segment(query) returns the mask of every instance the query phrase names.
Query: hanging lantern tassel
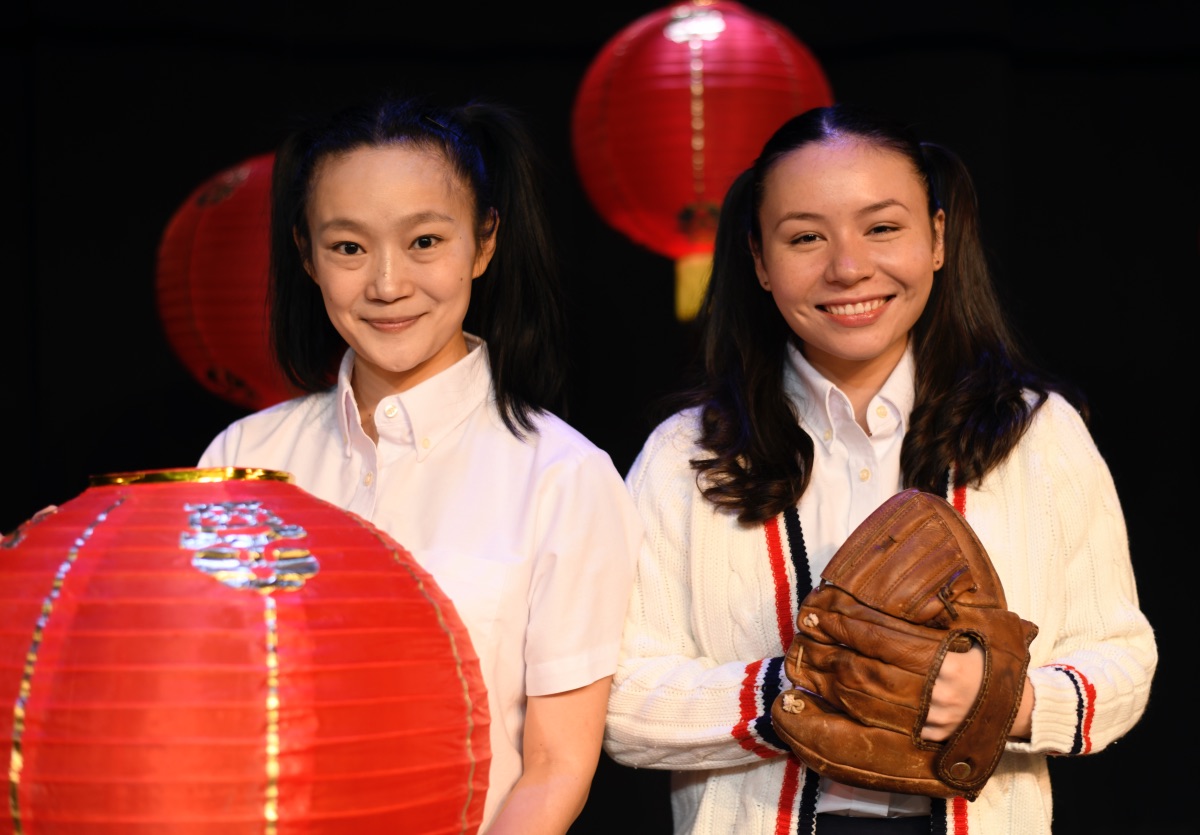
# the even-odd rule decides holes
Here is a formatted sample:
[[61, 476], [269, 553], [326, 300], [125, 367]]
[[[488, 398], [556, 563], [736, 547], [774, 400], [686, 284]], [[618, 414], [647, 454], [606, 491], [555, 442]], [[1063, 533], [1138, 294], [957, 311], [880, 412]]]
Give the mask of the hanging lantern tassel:
[[685, 255], [675, 261], [675, 315], [679, 321], [689, 321], [694, 319], [702, 303], [711, 273], [713, 260], [711, 254], [698, 252]]
[[675, 313], [677, 320], [684, 322], [694, 319], [702, 304], [712, 269], [714, 244], [720, 209], [713, 201], [697, 200], [686, 206], [677, 216], [677, 226], [685, 243], [680, 246], [686, 251], [668, 253], [675, 257]]

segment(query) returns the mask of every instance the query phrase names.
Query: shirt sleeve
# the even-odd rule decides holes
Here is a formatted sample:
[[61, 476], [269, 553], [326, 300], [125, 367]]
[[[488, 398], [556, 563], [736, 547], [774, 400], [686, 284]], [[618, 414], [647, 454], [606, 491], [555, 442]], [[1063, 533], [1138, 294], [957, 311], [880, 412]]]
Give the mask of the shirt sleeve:
[[620, 477], [606, 453], [590, 447], [555, 462], [544, 476], [546, 486], [538, 491], [537, 514], [538, 557], [529, 585], [529, 624], [526, 636], [526, 692], [532, 696], [561, 692], [586, 685], [612, 674], [616, 667], [621, 631], [642, 534], [641, 523]]
[[[730, 524], [700, 496], [688, 459], [692, 453], [685, 422], [677, 420], [653, 433], [625, 479], [647, 529], [624, 630], [620, 662], [610, 698], [604, 750], [616, 761], [629, 766], [681, 770], [717, 768], [757, 762], [788, 751], [771, 726], [770, 705], [786, 683], [781, 657], [729, 659], [706, 653], [693, 627], [698, 600], [725, 593], [717, 588], [693, 589], [697, 561], [704, 561], [705, 530], [693, 530], [694, 525]], [[713, 617], [707, 625], [717, 630], [729, 627], [727, 614]]]
[[1032, 646], [1029, 675], [1035, 694], [1031, 742], [1010, 744], [1012, 749], [1063, 755], [1080, 755], [1099, 751], [1128, 732], [1144, 714], [1158, 657], [1153, 631], [1139, 606], [1126, 526], [1112, 476], [1079, 415], [1062, 399], [1054, 395], [1041, 409], [1021, 445], [1019, 483], [1023, 485], [1028, 549], [1025, 568], [1027, 604], [1041, 607], [1039, 633]]

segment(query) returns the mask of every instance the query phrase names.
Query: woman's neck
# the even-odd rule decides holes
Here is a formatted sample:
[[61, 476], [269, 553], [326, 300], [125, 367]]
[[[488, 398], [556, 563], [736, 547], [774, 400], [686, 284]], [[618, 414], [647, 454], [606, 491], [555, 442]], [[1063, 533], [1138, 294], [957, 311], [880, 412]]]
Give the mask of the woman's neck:
[[373, 441], [378, 442], [378, 434], [374, 419], [374, 413], [381, 399], [407, 391], [447, 370], [469, 354], [472, 346], [461, 331], [433, 356], [410, 368], [398, 371], [373, 362], [356, 352], [351, 373], [351, 384], [363, 429]]
[[898, 343], [897, 347], [869, 360], [849, 360], [809, 349], [808, 345], [800, 344], [800, 350], [813, 367], [847, 396], [852, 406], [856, 423], [868, 434], [867, 412], [870, 402], [879, 392], [899, 363], [907, 349], [907, 343]]

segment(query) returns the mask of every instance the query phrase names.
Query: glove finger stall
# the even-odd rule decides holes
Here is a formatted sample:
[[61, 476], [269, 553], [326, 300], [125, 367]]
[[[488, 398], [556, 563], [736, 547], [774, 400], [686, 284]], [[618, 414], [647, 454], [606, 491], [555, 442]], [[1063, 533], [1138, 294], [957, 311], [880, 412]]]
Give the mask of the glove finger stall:
[[795, 672], [794, 685], [818, 695], [832, 708], [849, 714], [864, 725], [886, 728], [902, 734], [919, 734], [927, 707], [927, 677], [860, 655], [844, 647], [814, 645], [811, 651], [806, 650], [803, 663]]
[[948, 631], [910, 624], [849, 600], [839, 600], [836, 610], [812, 606], [807, 602], [801, 607], [798, 619], [798, 639], [807, 642], [845, 645], [864, 655], [891, 663], [913, 672], [924, 673], [941, 658]]

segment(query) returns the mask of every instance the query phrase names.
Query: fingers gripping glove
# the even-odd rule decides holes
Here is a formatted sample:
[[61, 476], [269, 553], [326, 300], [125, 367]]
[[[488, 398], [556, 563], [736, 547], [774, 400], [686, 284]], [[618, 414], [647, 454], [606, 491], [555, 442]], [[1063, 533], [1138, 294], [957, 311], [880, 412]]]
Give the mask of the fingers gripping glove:
[[[864, 520], [832, 558], [817, 588], [804, 597], [797, 618], [797, 632], [785, 660], [785, 672], [795, 688], [782, 693], [771, 706], [775, 729], [807, 766], [840, 783], [883, 791], [975, 800], [995, 769], [1019, 707], [1036, 626], [1007, 611], [1002, 585], [983, 547], [961, 515], [940, 497], [911, 488], [894, 496]], [[985, 654], [982, 688], [962, 724], [943, 743], [921, 740], [932, 689], [946, 652], [968, 651], [974, 642]]]

